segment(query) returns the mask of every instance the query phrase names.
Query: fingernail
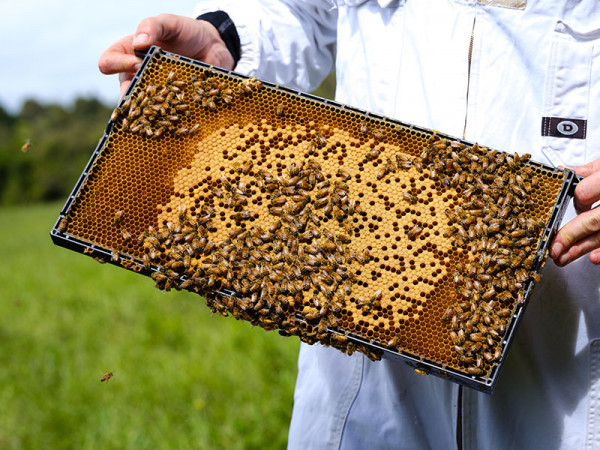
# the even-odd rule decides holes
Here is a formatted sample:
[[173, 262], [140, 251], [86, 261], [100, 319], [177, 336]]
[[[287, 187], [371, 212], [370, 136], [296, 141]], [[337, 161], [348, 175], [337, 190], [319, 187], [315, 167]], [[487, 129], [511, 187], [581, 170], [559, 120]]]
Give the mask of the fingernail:
[[554, 259], [556, 259], [562, 253], [563, 247], [561, 243], [557, 242], [551, 246], [550, 252], [550, 256]]
[[566, 265], [571, 259], [569, 253], [566, 253], [560, 257], [558, 261], [558, 263], [562, 266]]
[[144, 45], [148, 44], [149, 40], [150, 39], [148, 34], [144, 33], [140, 33], [135, 36], [133, 40], [133, 45]]
[[133, 66], [133, 70], [137, 72], [141, 67], [142, 64], [141, 63], [137, 63]]

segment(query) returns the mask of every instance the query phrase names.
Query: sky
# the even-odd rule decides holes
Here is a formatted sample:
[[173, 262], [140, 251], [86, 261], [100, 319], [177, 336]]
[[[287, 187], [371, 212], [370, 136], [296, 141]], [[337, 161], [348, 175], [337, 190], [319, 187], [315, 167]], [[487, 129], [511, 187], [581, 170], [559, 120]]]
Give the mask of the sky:
[[12, 113], [18, 112], [24, 100], [35, 99], [44, 103], [55, 102], [68, 106], [79, 96], [98, 98], [110, 106], [118, 103], [119, 91], [117, 75], [106, 76], [100, 73], [97, 66], [99, 56], [108, 46], [122, 37], [134, 33], [140, 20], [163, 12], [191, 16], [196, 5], [195, 1], [172, 0], [168, 1], [150, 0], [109, 0], [85, 1], [63, 0], [44, 1], [40, 0], [0, 0], [0, 101], [0, 105]]

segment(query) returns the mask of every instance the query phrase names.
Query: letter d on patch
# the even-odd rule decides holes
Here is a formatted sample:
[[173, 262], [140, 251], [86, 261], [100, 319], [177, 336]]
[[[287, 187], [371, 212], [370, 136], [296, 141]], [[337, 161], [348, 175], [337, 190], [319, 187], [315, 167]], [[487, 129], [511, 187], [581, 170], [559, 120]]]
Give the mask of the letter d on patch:
[[549, 136], [561, 138], [586, 139], [586, 131], [587, 121], [583, 119], [577, 119], [554, 117], [542, 117], [542, 136]]

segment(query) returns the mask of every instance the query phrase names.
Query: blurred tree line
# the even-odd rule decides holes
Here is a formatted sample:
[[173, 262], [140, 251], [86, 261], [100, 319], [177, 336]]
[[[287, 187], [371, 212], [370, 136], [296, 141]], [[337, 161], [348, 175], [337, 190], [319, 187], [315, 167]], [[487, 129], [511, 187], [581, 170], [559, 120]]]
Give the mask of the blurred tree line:
[[0, 106], [0, 205], [19, 204], [65, 199], [74, 185], [102, 135], [111, 114], [111, 108], [92, 98], [79, 98], [71, 106], [67, 107], [56, 104], [41, 104], [34, 100], [27, 100], [16, 115], [12, 115]]
[[[79, 98], [71, 106], [67, 107], [56, 104], [42, 104], [34, 100], [29, 100], [24, 103], [19, 113], [12, 115], [0, 106], [0, 205], [21, 204], [65, 199], [75, 184], [102, 135], [109, 120], [112, 109], [93, 98]], [[332, 99], [335, 91], [335, 74], [331, 73], [313, 94]]]

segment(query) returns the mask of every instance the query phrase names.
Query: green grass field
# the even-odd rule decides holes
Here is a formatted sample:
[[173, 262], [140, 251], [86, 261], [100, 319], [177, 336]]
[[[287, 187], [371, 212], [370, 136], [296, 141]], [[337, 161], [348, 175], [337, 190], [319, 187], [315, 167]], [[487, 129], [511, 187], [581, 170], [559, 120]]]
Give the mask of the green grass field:
[[[55, 246], [48, 234], [62, 205], [52, 204], [25, 208], [0, 208], [0, 448], [75, 448], [80, 449], [143, 448], [284, 448], [286, 443], [293, 398], [298, 340], [253, 328], [247, 323], [212, 315], [201, 297], [191, 293], [161, 292], [155, 289], [151, 279], [107, 264], [101, 266], [89, 257]], [[107, 383], [99, 380], [108, 370], [115, 374]]]

